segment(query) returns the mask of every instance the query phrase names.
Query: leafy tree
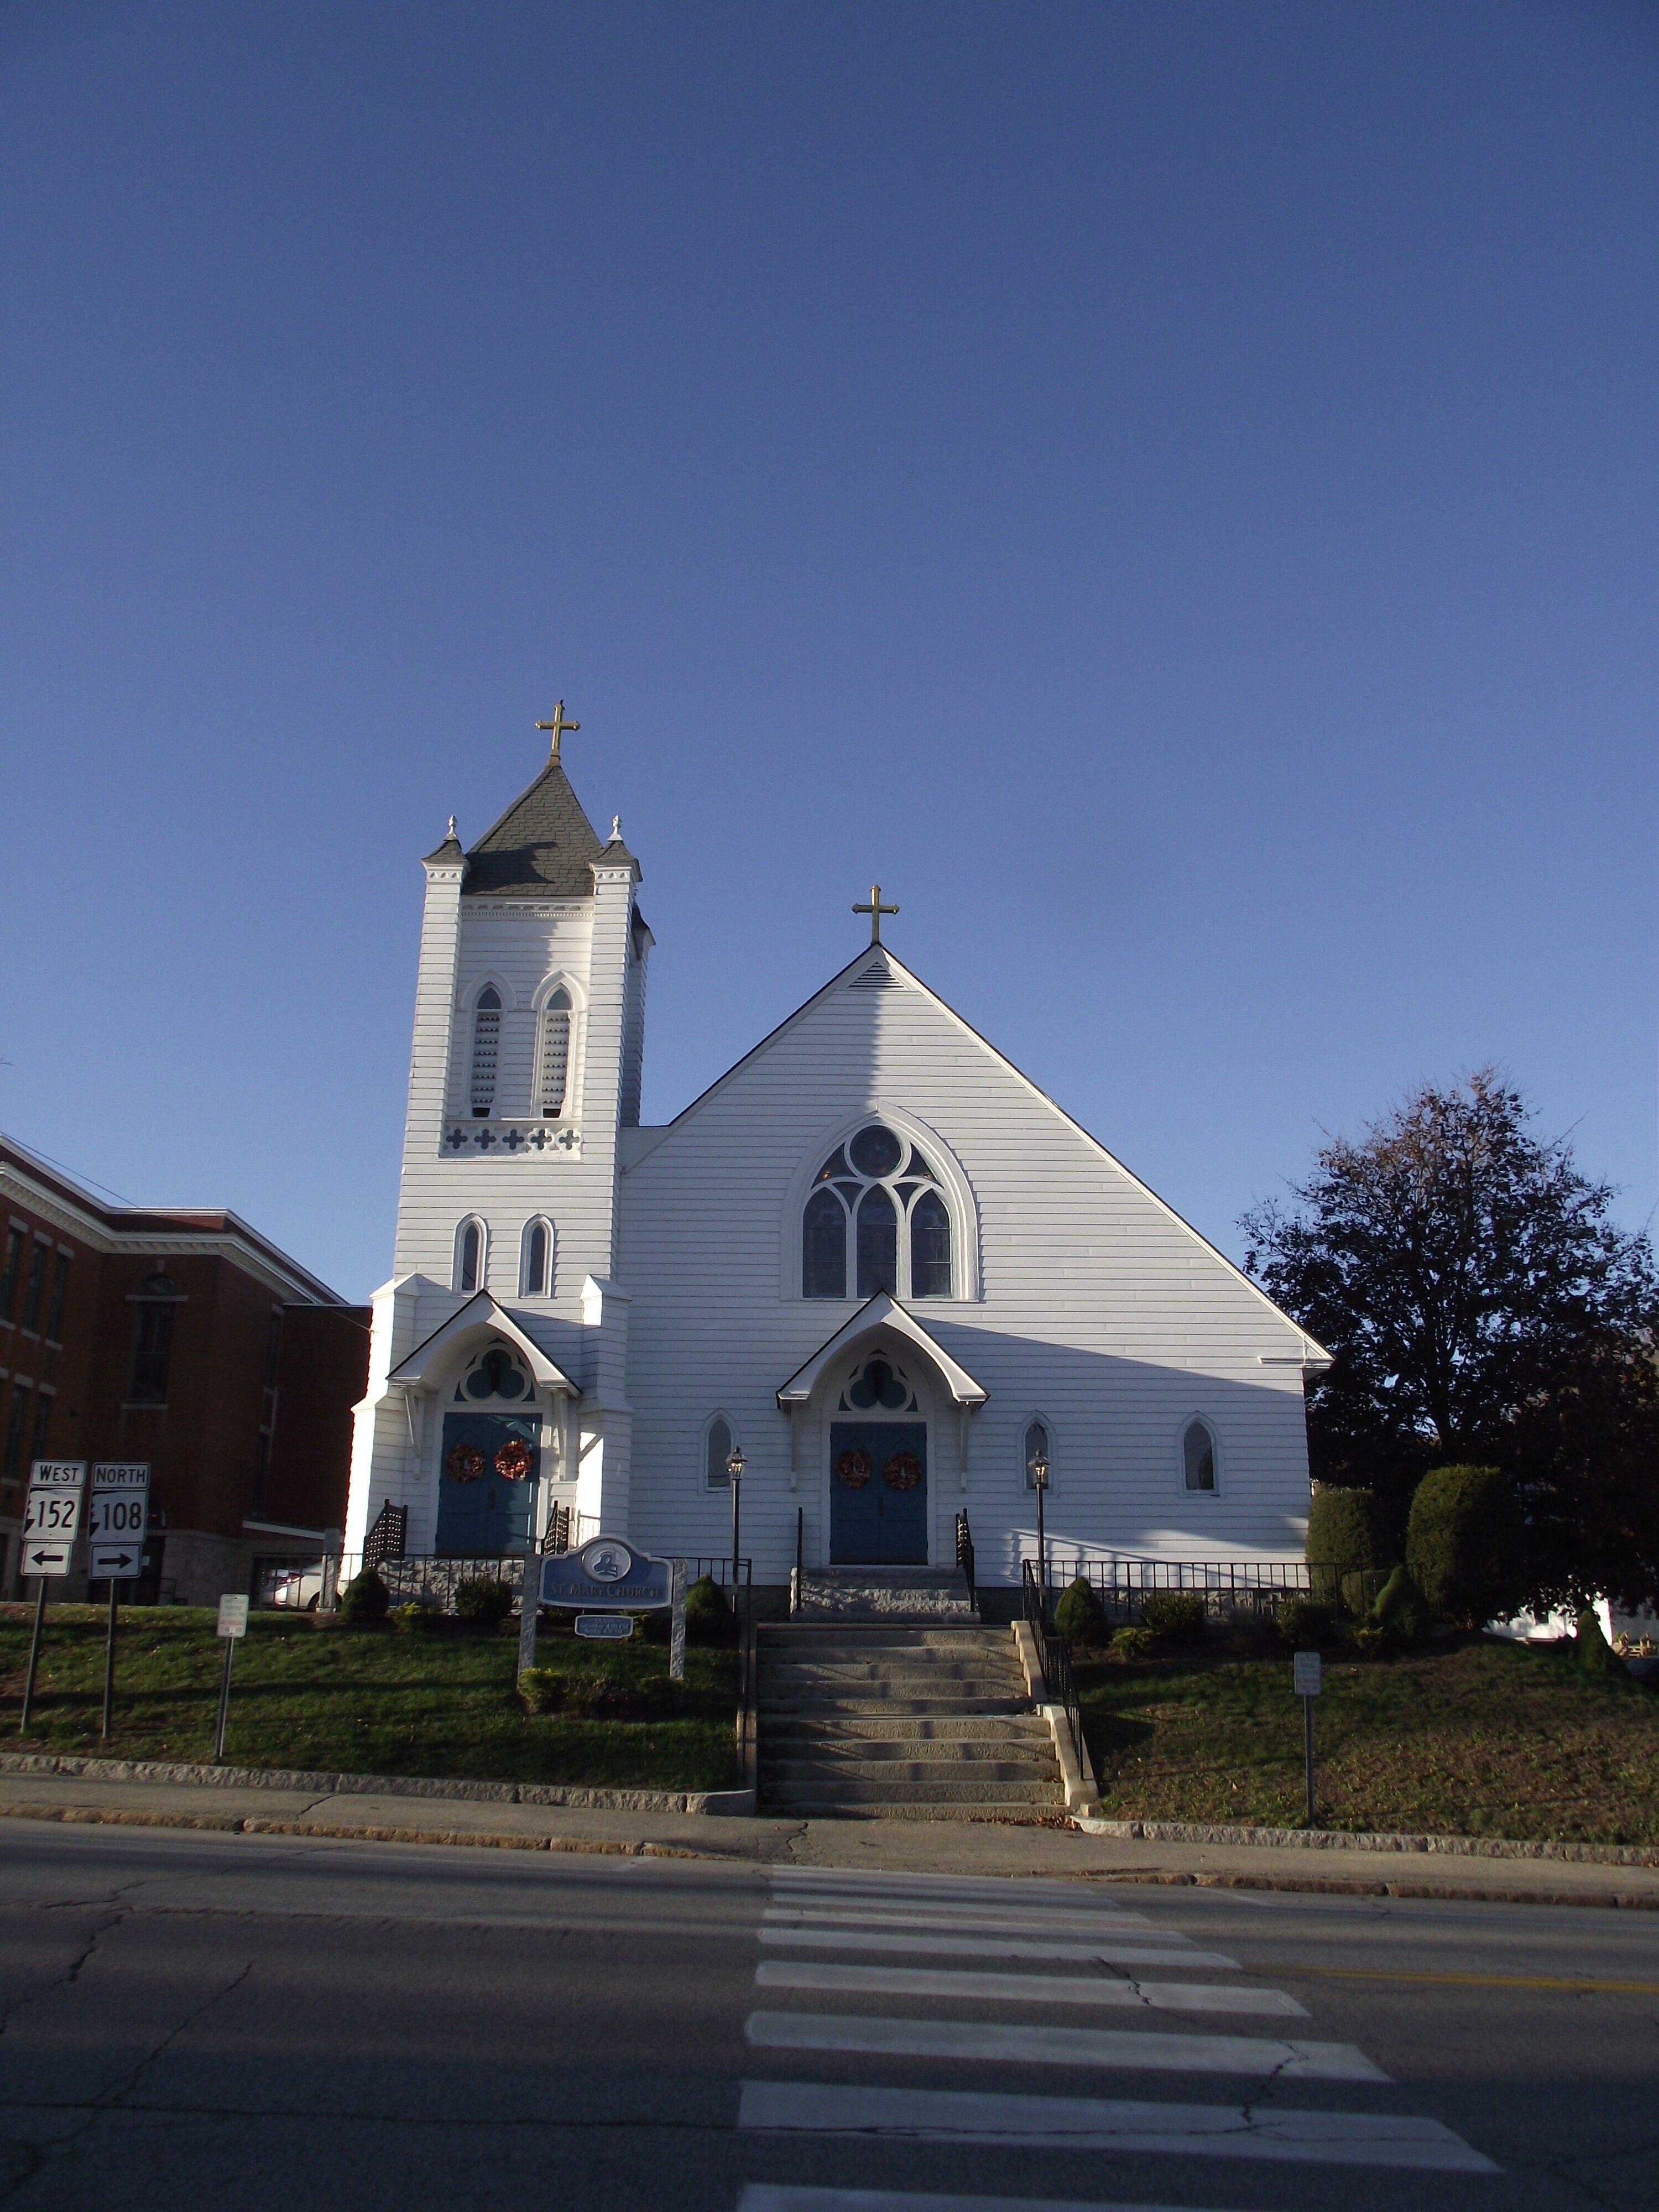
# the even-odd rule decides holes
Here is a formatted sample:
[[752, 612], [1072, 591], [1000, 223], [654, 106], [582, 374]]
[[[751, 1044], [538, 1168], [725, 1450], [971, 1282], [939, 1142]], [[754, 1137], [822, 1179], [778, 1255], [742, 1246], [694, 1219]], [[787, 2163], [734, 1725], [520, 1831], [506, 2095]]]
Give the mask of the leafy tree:
[[1637, 1522], [1655, 1477], [1638, 1472], [1659, 1318], [1659, 1279], [1648, 1239], [1623, 1233], [1609, 1218], [1613, 1190], [1579, 1174], [1567, 1139], [1540, 1139], [1522, 1093], [1489, 1067], [1450, 1087], [1426, 1086], [1353, 1139], [1330, 1139], [1287, 1206], [1268, 1200], [1243, 1216], [1248, 1266], [1274, 1298], [1334, 1353], [1334, 1368], [1310, 1392], [1310, 1446], [1316, 1476], [1376, 1487], [1398, 1527], [1416, 1480], [1435, 1462], [1494, 1462], [1522, 1479], [1534, 1522], [1570, 1540], [1571, 1572], [1580, 1572], [1586, 1492], [1595, 1493], [1609, 1529]]

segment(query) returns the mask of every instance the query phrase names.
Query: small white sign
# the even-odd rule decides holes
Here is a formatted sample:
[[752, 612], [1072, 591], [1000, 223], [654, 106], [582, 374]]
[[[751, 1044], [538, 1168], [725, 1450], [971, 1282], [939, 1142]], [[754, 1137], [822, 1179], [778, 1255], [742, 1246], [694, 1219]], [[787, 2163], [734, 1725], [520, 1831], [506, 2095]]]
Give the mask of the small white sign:
[[1316, 1651], [1297, 1651], [1293, 1656], [1293, 1683], [1295, 1694], [1301, 1697], [1320, 1696], [1322, 1689], [1321, 1655]]
[[222, 1594], [219, 1601], [216, 1632], [221, 1638], [241, 1638], [246, 1635], [250, 1603], [249, 1597], [245, 1594]]
[[635, 1622], [627, 1614], [580, 1614], [575, 1618], [574, 1627], [576, 1636], [606, 1640], [625, 1640], [633, 1637]]
[[130, 1543], [91, 1541], [88, 1547], [88, 1580], [105, 1581], [137, 1578], [143, 1572], [144, 1557], [141, 1540]]
[[74, 1547], [73, 1540], [52, 1539], [39, 1542], [26, 1541], [23, 1549], [22, 1573], [41, 1578], [62, 1577], [68, 1575]]

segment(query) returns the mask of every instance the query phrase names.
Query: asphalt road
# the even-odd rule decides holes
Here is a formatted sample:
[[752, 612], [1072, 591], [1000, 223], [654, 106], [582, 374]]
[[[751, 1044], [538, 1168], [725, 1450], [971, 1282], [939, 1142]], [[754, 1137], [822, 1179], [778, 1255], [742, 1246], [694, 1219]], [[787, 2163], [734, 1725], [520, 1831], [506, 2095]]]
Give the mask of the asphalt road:
[[0, 1832], [0, 2203], [20, 2208], [210, 2208], [544, 2206], [567, 2212], [686, 2206], [716, 2212], [921, 2212], [1008, 2203], [1404, 2212], [1646, 2212], [1659, 2198], [1659, 1914], [830, 1871], [15, 1822]]

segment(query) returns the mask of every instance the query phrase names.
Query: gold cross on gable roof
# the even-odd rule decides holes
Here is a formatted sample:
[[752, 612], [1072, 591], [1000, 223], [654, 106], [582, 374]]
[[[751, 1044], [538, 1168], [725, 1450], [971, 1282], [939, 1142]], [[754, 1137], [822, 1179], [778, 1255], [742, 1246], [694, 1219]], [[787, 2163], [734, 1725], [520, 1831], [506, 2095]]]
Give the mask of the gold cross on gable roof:
[[564, 702], [562, 699], [556, 703], [552, 720], [538, 720], [536, 725], [537, 729], [550, 733], [550, 761], [558, 762], [560, 756], [560, 741], [562, 732], [578, 731], [581, 725], [564, 718]]
[[883, 915], [896, 915], [900, 909], [896, 904], [886, 905], [882, 902], [880, 885], [872, 884], [869, 902], [855, 903], [852, 909], [854, 913], [870, 915], [872, 921], [872, 944], [878, 945], [881, 944], [880, 924]]

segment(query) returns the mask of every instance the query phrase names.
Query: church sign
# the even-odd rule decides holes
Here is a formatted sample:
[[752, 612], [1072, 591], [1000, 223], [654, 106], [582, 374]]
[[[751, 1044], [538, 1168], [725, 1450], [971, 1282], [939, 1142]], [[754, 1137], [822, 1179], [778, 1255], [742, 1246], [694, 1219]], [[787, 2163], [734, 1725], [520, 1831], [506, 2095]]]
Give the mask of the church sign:
[[600, 1535], [572, 1552], [549, 1556], [542, 1562], [540, 1601], [546, 1605], [583, 1608], [603, 1607], [630, 1611], [665, 1609], [672, 1604], [673, 1563], [637, 1552], [623, 1540]]

